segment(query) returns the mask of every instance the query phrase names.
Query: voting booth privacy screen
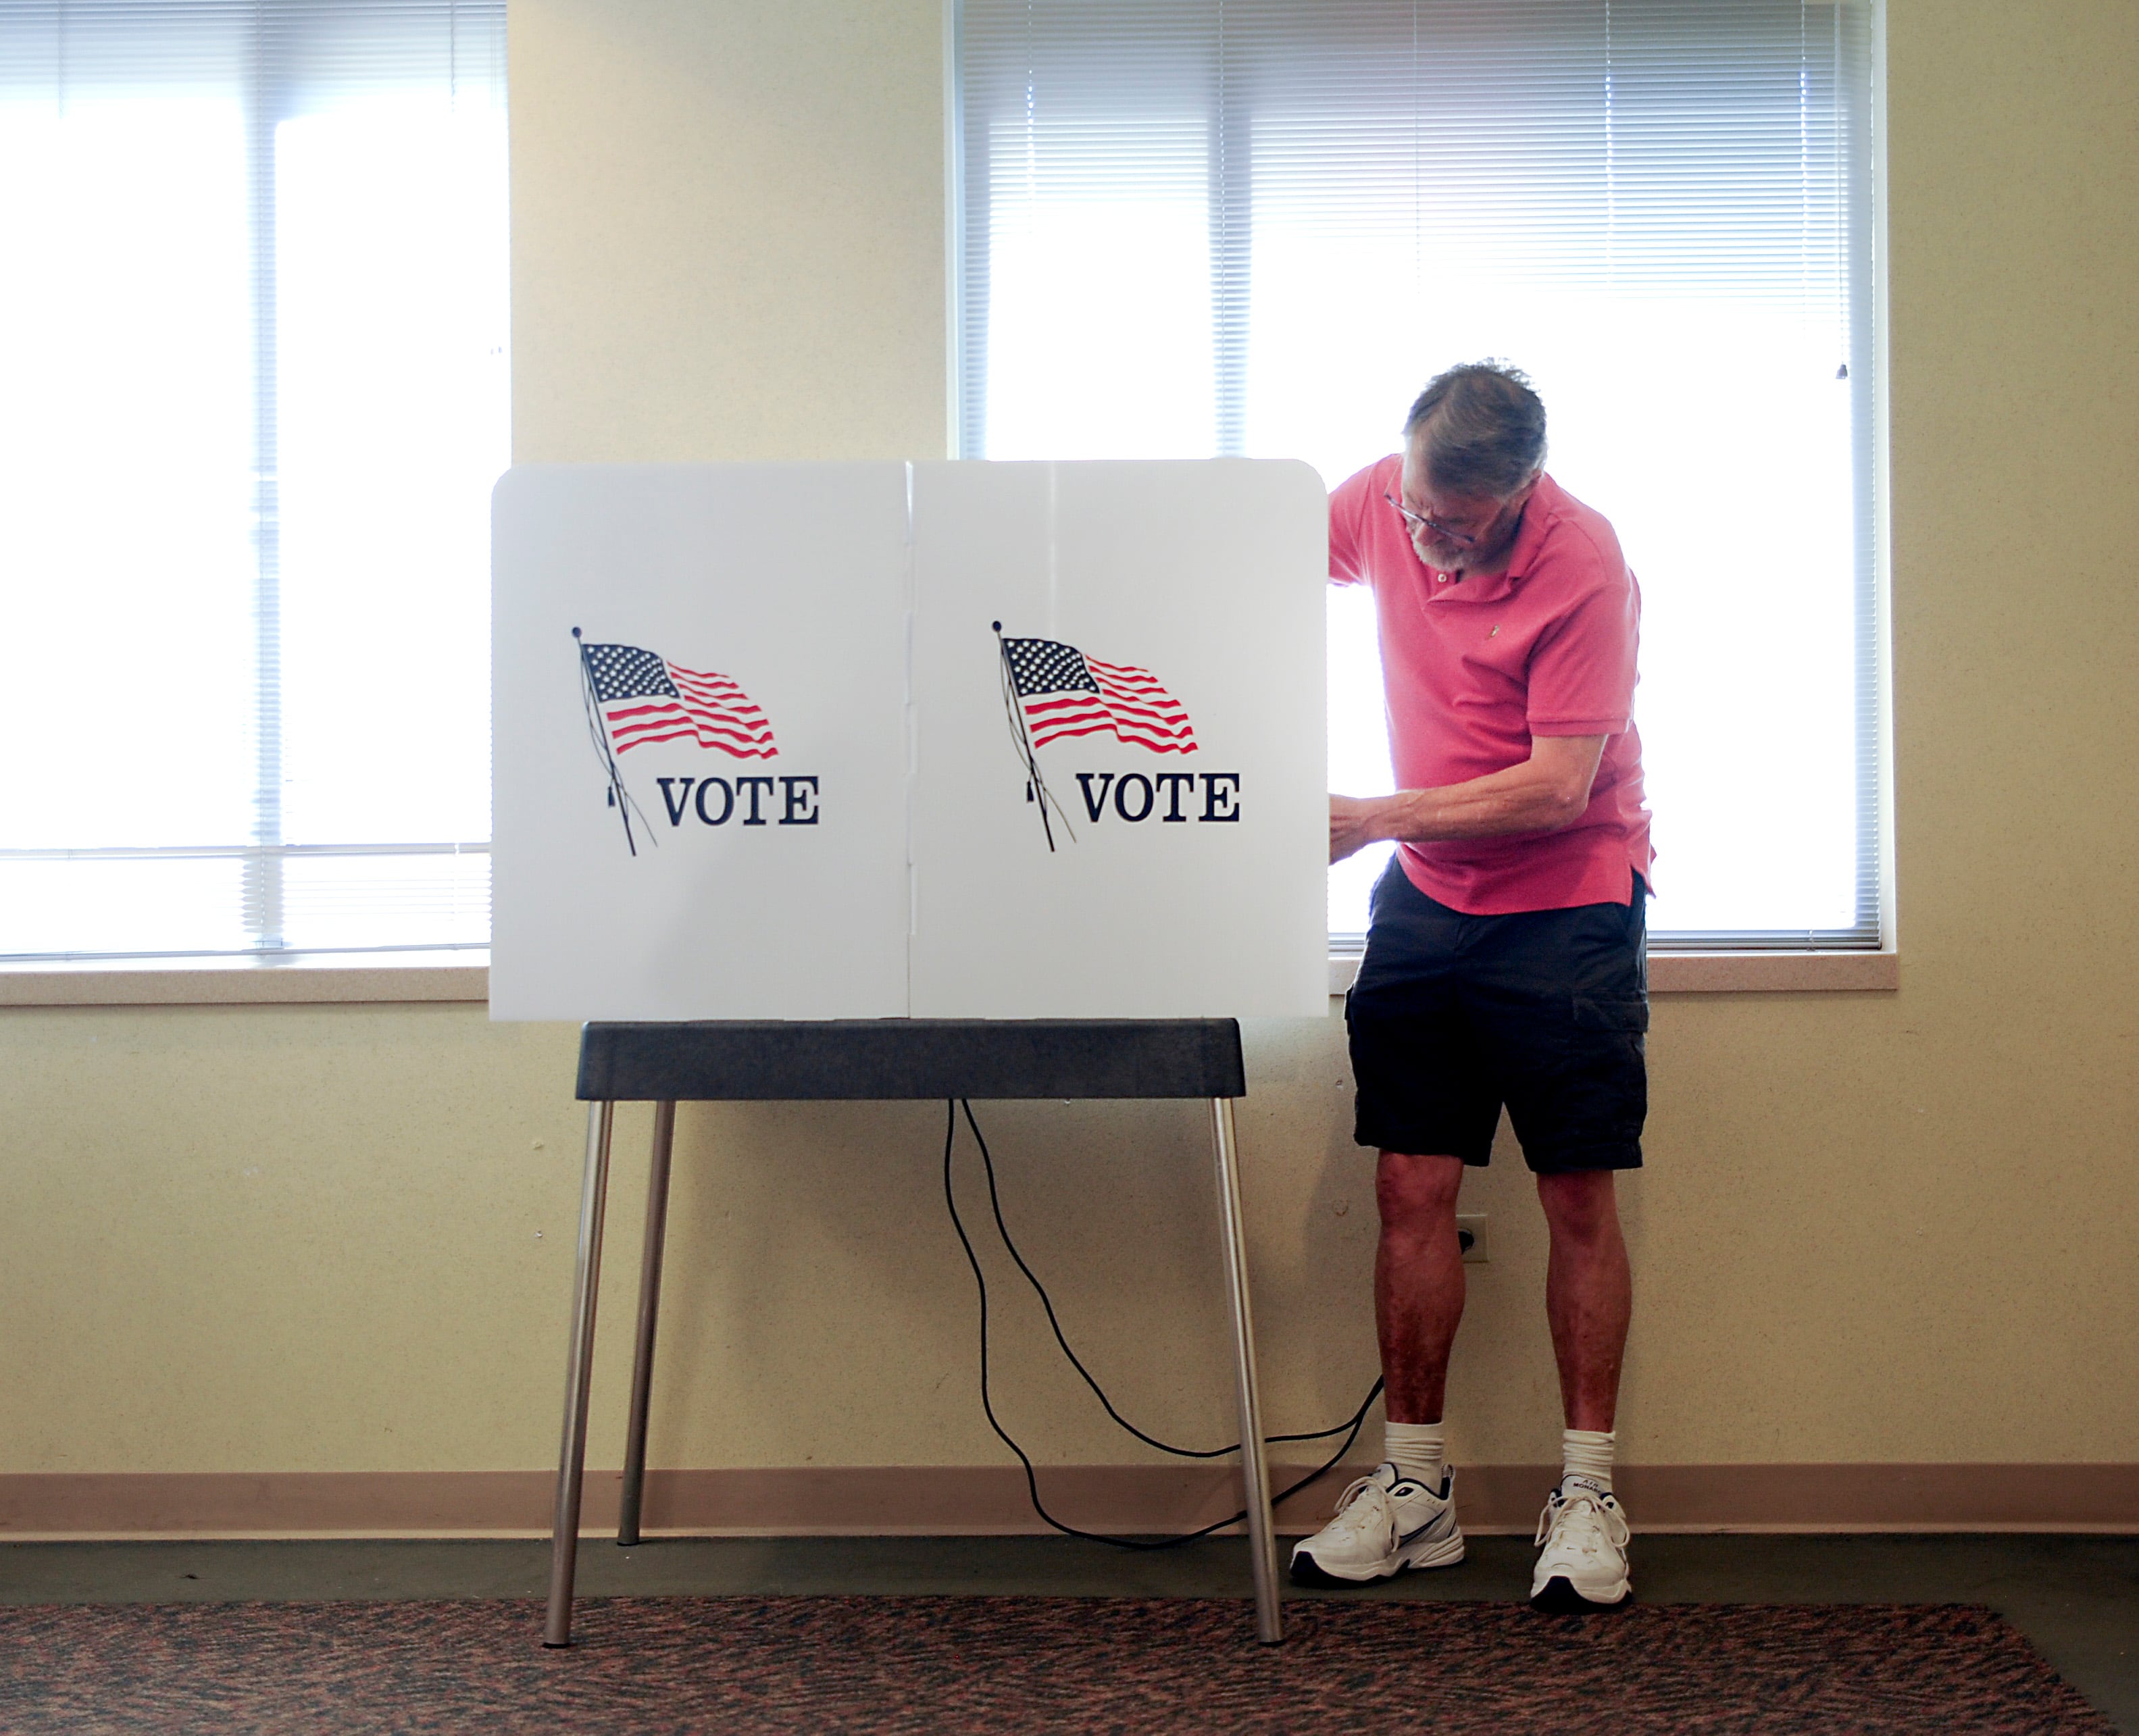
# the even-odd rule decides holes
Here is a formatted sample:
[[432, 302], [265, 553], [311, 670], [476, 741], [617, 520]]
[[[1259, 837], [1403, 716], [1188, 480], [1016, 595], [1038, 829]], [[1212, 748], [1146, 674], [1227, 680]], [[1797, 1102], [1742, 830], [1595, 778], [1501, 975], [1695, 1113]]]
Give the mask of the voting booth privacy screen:
[[1319, 1015], [1326, 1010], [1325, 492], [1313, 470], [1293, 462], [1202, 462], [516, 467], [494, 496], [494, 917], [491, 1010], [498, 1019], [623, 1020]]

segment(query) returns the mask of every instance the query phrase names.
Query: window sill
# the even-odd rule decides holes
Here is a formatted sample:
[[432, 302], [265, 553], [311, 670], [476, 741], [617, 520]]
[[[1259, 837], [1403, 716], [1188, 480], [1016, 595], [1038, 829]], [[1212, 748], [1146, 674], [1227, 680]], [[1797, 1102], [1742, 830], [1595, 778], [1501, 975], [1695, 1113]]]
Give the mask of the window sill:
[[435, 1002], [487, 1003], [487, 953], [473, 951], [448, 964], [433, 954], [412, 954], [352, 963], [345, 954], [277, 962], [183, 961], [164, 965], [0, 967], [0, 1007], [296, 1005]]
[[[1652, 995], [1789, 992], [1890, 992], [1899, 987], [1898, 956], [1892, 951], [1876, 951], [1652, 952], [1647, 961]], [[1330, 994], [1339, 995], [1348, 990], [1357, 972], [1358, 953], [1333, 953], [1329, 959]]]
[[[0, 969], [0, 1007], [26, 1007], [487, 1002], [487, 963], [350, 963], [338, 960], [261, 965], [248, 963], [123, 968], [94, 967]], [[1652, 994], [1889, 992], [1899, 988], [1898, 957], [1894, 952], [1790, 952], [1652, 954], [1649, 965]], [[1329, 956], [1329, 992], [1341, 995], [1357, 974], [1358, 953]]]

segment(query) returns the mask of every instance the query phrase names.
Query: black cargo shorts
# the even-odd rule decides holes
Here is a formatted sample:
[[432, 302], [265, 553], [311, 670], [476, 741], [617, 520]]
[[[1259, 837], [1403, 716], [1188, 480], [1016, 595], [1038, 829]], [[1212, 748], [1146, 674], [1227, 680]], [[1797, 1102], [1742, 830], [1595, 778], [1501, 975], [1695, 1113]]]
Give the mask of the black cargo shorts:
[[1452, 1155], [1473, 1166], [1486, 1164], [1504, 1103], [1530, 1167], [1539, 1173], [1639, 1167], [1647, 1097], [1644, 1035], [1648, 1020], [1645, 950], [1646, 885], [1632, 875], [1629, 902], [1490, 916], [1464, 915], [1418, 892], [1393, 857], [1373, 892], [1368, 947], [1346, 1007], [1356, 1090], [1355, 1140], [1363, 1146], [1412, 1154]]

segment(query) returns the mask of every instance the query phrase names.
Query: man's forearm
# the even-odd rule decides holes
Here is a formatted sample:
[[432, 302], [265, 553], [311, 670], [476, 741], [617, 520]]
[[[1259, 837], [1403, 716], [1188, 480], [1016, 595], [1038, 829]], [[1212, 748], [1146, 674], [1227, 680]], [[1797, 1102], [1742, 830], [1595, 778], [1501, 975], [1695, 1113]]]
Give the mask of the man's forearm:
[[1517, 834], [1559, 830], [1579, 819], [1588, 804], [1588, 790], [1539, 769], [1533, 760], [1460, 784], [1368, 799], [1371, 834], [1364, 842], [1387, 841], [1421, 842]]
[[1330, 803], [1330, 861], [1339, 861], [1370, 844], [1387, 840], [1415, 843], [1553, 832], [1573, 824], [1585, 811], [1606, 737], [1544, 737], [1534, 745], [1530, 760], [1494, 773], [1451, 785], [1403, 791], [1388, 796], [1358, 799], [1333, 795]]

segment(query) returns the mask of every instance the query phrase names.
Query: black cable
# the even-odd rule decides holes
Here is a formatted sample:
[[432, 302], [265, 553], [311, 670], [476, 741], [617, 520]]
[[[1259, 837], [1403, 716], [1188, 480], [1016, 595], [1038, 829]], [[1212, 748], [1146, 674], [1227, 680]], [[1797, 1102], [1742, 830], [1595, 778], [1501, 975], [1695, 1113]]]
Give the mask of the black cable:
[[[992, 1162], [967, 1101], [948, 1099], [943, 1167], [945, 1197], [953, 1225], [976, 1280], [980, 1307], [981, 1393], [984, 1412], [993, 1431], [1018, 1459], [1024, 1469], [1032, 1509], [1046, 1524], [1064, 1534], [1132, 1550], [1154, 1550], [1181, 1546], [1246, 1519], [1247, 1509], [1191, 1533], [1156, 1540], [1121, 1538], [1081, 1530], [1058, 1519], [1046, 1510], [1038, 1491], [1035, 1468], [1025, 1451], [1002, 1425], [992, 1407], [988, 1357], [988, 1296], [984, 1273], [959, 1213], [953, 1189], [952, 1158], [958, 1109], [962, 1106], [982, 1152], [996, 1220], [1006, 1249], [1040, 1298], [1059, 1344], [1115, 1421], [1140, 1440], [1177, 1456], [1207, 1459], [1238, 1450], [1238, 1445], [1207, 1452], [1170, 1446], [1124, 1421], [1068, 1344], [1044, 1287], [1018, 1251], [1003, 1222]], [[1344, 1439], [1329, 1460], [1273, 1498], [1273, 1508], [1334, 1469], [1352, 1447], [1383, 1383], [1378, 1377], [1365, 1400], [1348, 1423], [1312, 1434], [1268, 1437], [1271, 1442], [1322, 1439], [1344, 1430]]]
[[[1110, 1418], [1133, 1436], [1158, 1450], [1187, 1459], [1216, 1459], [1240, 1450], [1240, 1442], [1211, 1450], [1191, 1450], [1168, 1444], [1138, 1429], [1119, 1414], [1100, 1386], [1068, 1342], [1047, 1292], [1020, 1252], [1004, 1221], [991, 1156], [967, 1100], [961, 1099], [959, 1103], [982, 1157], [993, 1215], [1005, 1247], [1039, 1298], [1057, 1342], [1067, 1359], [1098, 1398]], [[1266, 1445], [1321, 1440], [1344, 1431], [1352, 1424], [1342, 1422], [1324, 1430], [1266, 1437]], [[1378, 1380], [1365, 1403], [1369, 1406], [1380, 1389]]]

